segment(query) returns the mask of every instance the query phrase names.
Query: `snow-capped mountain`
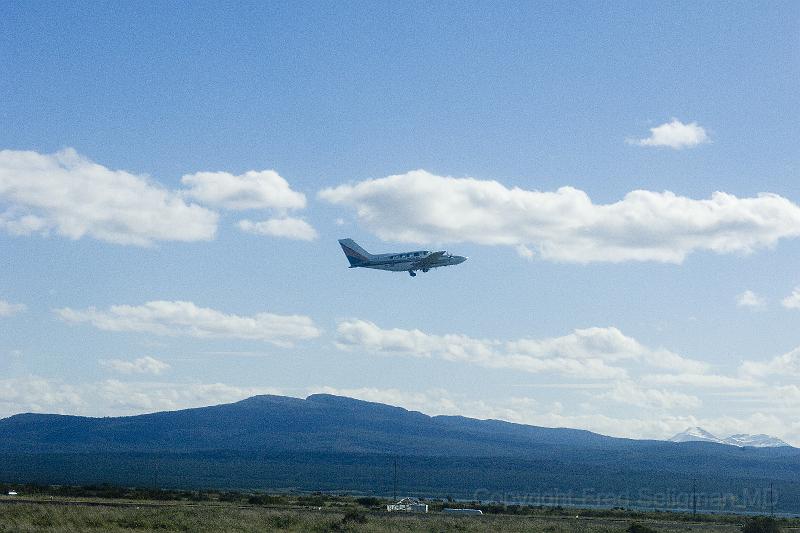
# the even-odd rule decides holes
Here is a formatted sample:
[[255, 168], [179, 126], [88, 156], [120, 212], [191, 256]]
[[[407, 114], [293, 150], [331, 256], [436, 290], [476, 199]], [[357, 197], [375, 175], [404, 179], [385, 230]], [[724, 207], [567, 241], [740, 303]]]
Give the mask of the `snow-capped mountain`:
[[719, 438], [707, 431], [699, 427], [691, 427], [669, 439], [671, 442], [696, 442], [694, 441], [711, 442], [725, 444], [723, 440]]
[[735, 434], [724, 439], [724, 443], [742, 447], [746, 446], [759, 447], [775, 447], [790, 446], [789, 444], [775, 437], [764, 434], [751, 435], [747, 434]]
[[705, 430], [699, 427], [691, 427], [669, 439], [671, 442], [710, 442], [741, 447], [781, 447], [790, 445], [778, 438], [763, 434], [754, 435], [746, 434], [735, 434], [725, 438], [720, 438]]

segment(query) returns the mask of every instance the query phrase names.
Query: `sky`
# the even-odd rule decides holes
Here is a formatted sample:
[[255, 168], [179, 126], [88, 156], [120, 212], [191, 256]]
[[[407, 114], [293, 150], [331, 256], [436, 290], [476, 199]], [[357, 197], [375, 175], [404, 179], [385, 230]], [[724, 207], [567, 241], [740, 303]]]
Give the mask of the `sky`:
[[[29, 2], [0, 0], [0, 417], [28, 411], [115, 416], [232, 402], [257, 394], [340, 394], [436, 414], [453, 414], [556, 427], [583, 428], [615, 436], [663, 439], [698, 424], [717, 435], [768, 433], [800, 447], [800, 146], [800, 3], [494, 2], [467, 6], [459, 2], [237, 2]], [[350, 268], [336, 240], [350, 236], [371, 253], [441, 249], [470, 257], [466, 263], [417, 275]]]

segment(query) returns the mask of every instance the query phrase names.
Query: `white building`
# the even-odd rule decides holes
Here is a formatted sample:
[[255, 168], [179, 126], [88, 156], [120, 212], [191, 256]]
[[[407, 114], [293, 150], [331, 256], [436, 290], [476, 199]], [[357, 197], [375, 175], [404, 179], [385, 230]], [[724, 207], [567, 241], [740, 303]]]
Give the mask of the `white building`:
[[428, 505], [420, 502], [418, 499], [412, 498], [404, 498], [396, 503], [387, 505], [387, 511], [391, 512], [396, 511], [423, 513], [428, 513]]

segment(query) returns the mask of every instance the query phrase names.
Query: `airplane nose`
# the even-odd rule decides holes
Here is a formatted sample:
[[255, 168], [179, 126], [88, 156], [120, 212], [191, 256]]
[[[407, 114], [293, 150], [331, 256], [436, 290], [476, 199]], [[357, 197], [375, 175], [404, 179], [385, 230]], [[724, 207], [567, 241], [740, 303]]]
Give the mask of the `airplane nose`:
[[459, 256], [458, 258], [458, 262], [459, 264], [465, 262], [468, 258], [469, 257], [463, 256]]

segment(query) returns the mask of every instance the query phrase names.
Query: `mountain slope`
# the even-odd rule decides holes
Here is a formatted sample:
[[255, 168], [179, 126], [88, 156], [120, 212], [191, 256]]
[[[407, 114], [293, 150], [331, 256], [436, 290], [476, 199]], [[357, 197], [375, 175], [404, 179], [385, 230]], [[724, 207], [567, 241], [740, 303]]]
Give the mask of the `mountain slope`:
[[0, 421], [0, 481], [81, 484], [159, 485], [180, 488], [256, 488], [260, 489], [353, 491], [370, 494], [391, 494], [393, 461], [400, 463], [399, 488], [408, 494], [490, 500], [511, 500], [550, 506], [552, 494], [575, 504], [665, 506], [681, 505], [662, 495], [685, 494], [693, 480], [701, 480], [700, 491], [726, 496], [718, 501], [755, 512], [763, 511], [763, 500], [754, 497], [769, 479], [781, 496], [781, 509], [800, 509], [800, 450], [793, 448], [743, 448], [711, 442], [687, 442], [641, 441], [608, 437], [581, 430], [534, 427], [498, 421], [446, 416], [430, 416], [396, 407], [327, 395], [315, 395], [302, 399], [263, 395], [232, 404], [119, 418], [98, 418], [29, 414], [13, 416]]
[[736, 446], [743, 447], [747, 446], [752, 447], [787, 447], [791, 445], [778, 438], [763, 434], [749, 435], [751, 434], [734, 434], [724, 439], [723, 443]]
[[756, 447], [760, 448], [777, 447], [789, 447], [790, 445], [780, 439], [763, 434], [754, 435], [744, 434], [735, 434], [725, 438], [720, 438], [699, 427], [691, 427], [669, 439], [672, 442], [682, 443], [683, 442], [708, 442], [743, 447]]
[[430, 416], [396, 407], [329, 395], [318, 394], [304, 399], [275, 396], [258, 396], [232, 404], [119, 418], [92, 418], [58, 415], [23, 414], [0, 420], [0, 447], [29, 452], [140, 451], [160, 451], [181, 452], [211, 450], [262, 451], [300, 451], [367, 453], [400, 453], [412, 455], [511, 455], [525, 453], [532, 443], [598, 447], [623, 445], [634, 441], [608, 437], [581, 430], [543, 428], [490, 420], [484, 421], [460, 417]]
[[723, 440], [719, 438], [707, 431], [699, 427], [691, 427], [669, 439], [672, 442], [710, 442], [722, 444]]

